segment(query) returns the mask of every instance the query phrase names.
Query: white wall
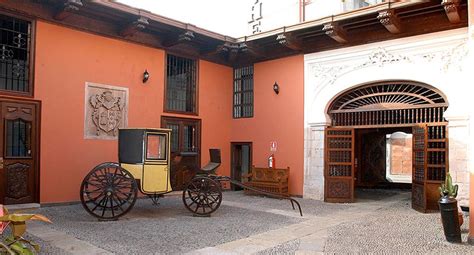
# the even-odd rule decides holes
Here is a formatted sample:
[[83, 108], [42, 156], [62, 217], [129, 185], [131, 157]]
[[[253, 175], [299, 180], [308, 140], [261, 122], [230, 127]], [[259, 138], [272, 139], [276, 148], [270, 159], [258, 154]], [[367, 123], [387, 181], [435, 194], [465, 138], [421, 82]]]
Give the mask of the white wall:
[[314, 20], [333, 15], [343, 12], [343, 5], [342, 1], [338, 0], [333, 0], [329, 1], [325, 0], [314, 0], [306, 6], [305, 11], [305, 17], [306, 21]]
[[[248, 9], [248, 21], [251, 21], [252, 7], [253, 6], [257, 7], [262, 2], [262, 15], [260, 31], [263, 32], [299, 23], [300, 17], [300, 0], [253, 0]], [[354, 4], [353, 1], [362, 1], [360, 0], [345, 0], [345, 3], [341, 0], [313, 0], [307, 2], [305, 9], [305, 21], [309, 21], [318, 19], [341, 13], [345, 11], [351, 11], [356, 7], [357, 9], [358, 4]], [[376, 4], [381, 2], [383, 0], [364, 0], [369, 4]], [[253, 31], [252, 26], [255, 23], [249, 23], [247, 34], [251, 35]], [[243, 2], [247, 4], [249, 2]]]
[[[267, 31], [285, 26], [293, 25], [299, 23], [299, 0], [258, 0], [259, 3], [262, 3], [262, 11], [261, 28], [261, 32]], [[250, 23], [248, 29], [248, 35], [252, 34], [252, 28]], [[249, 7], [248, 21], [252, 20], [251, 19], [251, 7]], [[251, 6], [258, 1], [254, 0]]]
[[467, 68], [466, 60], [467, 48], [466, 44], [467, 36], [467, 28], [454, 30], [388, 41], [305, 55], [305, 169], [304, 196], [316, 199], [323, 199], [324, 184], [323, 167], [324, 127], [329, 125], [329, 118], [326, 114], [326, 109], [331, 99], [340, 92], [363, 84], [386, 80], [411, 80], [428, 84], [439, 89], [447, 96], [449, 107], [445, 115], [449, 123], [449, 157], [450, 171], [455, 182], [460, 185], [459, 199], [461, 204], [467, 204], [469, 196], [468, 191], [469, 183], [467, 154], [468, 148], [466, 139], [469, 135], [468, 125], [469, 117], [467, 103], [471, 101], [472, 89], [472, 83], [465, 75]]

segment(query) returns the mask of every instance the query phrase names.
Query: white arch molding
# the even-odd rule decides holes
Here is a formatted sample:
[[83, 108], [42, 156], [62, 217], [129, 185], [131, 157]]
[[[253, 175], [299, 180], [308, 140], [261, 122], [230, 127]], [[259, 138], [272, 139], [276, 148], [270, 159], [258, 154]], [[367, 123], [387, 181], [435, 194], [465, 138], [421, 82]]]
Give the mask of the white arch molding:
[[469, 197], [468, 192], [469, 177], [468, 173], [466, 136], [469, 136], [468, 128], [469, 108], [465, 106], [471, 96], [469, 82], [462, 70], [468, 70], [465, 61], [467, 53], [466, 41], [467, 29], [454, 30], [407, 38], [305, 55], [305, 158], [304, 181], [304, 197], [323, 200], [324, 196], [324, 128], [330, 124], [330, 118], [327, 111], [332, 99], [342, 92], [366, 84], [397, 80], [411, 81], [428, 85], [441, 91], [446, 97], [449, 103], [449, 107], [445, 114], [445, 118], [449, 121], [449, 151], [450, 171], [455, 182], [460, 185], [460, 193], [458, 197], [462, 204], [467, 203]]

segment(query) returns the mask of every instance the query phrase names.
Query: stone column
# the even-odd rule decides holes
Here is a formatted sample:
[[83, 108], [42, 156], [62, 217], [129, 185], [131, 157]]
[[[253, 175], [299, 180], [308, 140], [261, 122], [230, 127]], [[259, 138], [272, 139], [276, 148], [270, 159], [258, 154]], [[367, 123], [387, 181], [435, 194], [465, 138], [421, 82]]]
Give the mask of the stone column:
[[[445, 114], [445, 118], [448, 122], [449, 154], [449, 171], [454, 183], [459, 184], [459, 189], [457, 199], [459, 204], [465, 206], [469, 205], [469, 172], [468, 165], [469, 167], [468, 152], [469, 146], [465, 139], [469, 136], [469, 117], [467, 113], [463, 113], [454, 109], [449, 109]], [[458, 114], [453, 117], [452, 113], [457, 112]]]
[[304, 184], [303, 197], [318, 200], [324, 200], [324, 130], [330, 123], [317, 123], [315, 124], [310, 124], [310, 126], [305, 128], [305, 157]]
[[[468, 242], [474, 245], [474, 148], [474, 111], [473, 107], [469, 107], [471, 111], [470, 114], [470, 138], [469, 142], [470, 146], [469, 151], [469, 159], [470, 181], [470, 218], [469, 235]], [[474, 0], [468, 0], [468, 18], [469, 22], [468, 37], [468, 47], [469, 51], [467, 64], [466, 65], [465, 72], [470, 74], [466, 74], [466, 79], [473, 81], [472, 80], [472, 74], [466, 70], [471, 70], [474, 63]]]

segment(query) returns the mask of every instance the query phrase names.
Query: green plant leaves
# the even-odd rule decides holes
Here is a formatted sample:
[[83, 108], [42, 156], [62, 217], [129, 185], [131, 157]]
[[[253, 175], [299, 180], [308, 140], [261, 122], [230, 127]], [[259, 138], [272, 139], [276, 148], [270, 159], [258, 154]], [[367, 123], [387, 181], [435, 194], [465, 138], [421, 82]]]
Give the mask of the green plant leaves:
[[23, 238], [22, 236], [26, 231], [26, 221], [31, 220], [37, 220], [49, 223], [52, 223], [48, 218], [42, 215], [36, 214], [29, 214], [13, 213], [9, 214], [5, 207], [2, 207], [4, 215], [0, 216], [0, 222], [10, 223], [10, 227], [12, 230], [12, 236], [5, 239], [6, 243], [0, 242], [0, 255], [6, 254], [11, 255], [32, 255], [40, 251], [40, 246], [30, 241]]
[[458, 191], [458, 185], [453, 185], [452, 180], [452, 178], [448, 172], [446, 175], [446, 177], [445, 182], [441, 184], [440, 188], [439, 186], [440, 195], [443, 196], [448, 196], [454, 198], [456, 198]]
[[24, 222], [28, 220], [39, 220], [45, 222], [52, 223], [49, 219], [42, 215], [36, 214], [7, 214], [5, 215], [0, 217], [0, 221], [11, 222]]

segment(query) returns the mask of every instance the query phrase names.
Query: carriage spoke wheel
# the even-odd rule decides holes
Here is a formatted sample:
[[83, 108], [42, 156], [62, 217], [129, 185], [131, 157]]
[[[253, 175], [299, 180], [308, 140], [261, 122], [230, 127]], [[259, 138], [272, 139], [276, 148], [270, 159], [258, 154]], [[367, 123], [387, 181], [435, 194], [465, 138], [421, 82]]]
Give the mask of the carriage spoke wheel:
[[195, 177], [187, 184], [183, 192], [183, 197], [182, 195], [183, 202], [186, 208], [194, 214], [201, 216], [207, 216], [209, 215], [218, 209], [222, 201], [222, 194], [220, 184], [210, 178], [206, 177]]
[[97, 166], [87, 174], [81, 185], [80, 196], [82, 204], [86, 211], [95, 217], [102, 220], [115, 220], [124, 215], [132, 208], [137, 198], [137, 185], [135, 180], [129, 172], [116, 163], [105, 163]]

